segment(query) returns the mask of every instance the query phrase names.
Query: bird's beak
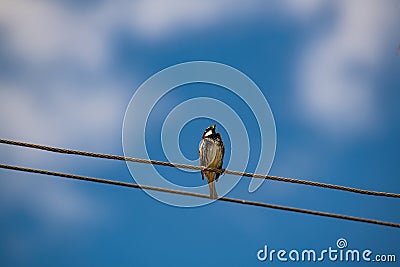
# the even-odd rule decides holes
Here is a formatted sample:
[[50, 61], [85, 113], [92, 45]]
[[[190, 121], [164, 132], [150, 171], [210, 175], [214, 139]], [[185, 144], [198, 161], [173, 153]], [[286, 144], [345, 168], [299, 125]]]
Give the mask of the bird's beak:
[[211, 129], [216, 129], [216, 124], [215, 124], [211, 126], [213, 128]]

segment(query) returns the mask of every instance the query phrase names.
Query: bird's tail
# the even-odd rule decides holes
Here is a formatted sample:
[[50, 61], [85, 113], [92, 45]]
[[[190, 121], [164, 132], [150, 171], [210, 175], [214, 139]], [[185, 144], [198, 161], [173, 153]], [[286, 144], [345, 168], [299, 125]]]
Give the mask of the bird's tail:
[[213, 199], [217, 199], [218, 197], [215, 184], [215, 181], [212, 181], [208, 183], [209, 188], [210, 192], [210, 198]]

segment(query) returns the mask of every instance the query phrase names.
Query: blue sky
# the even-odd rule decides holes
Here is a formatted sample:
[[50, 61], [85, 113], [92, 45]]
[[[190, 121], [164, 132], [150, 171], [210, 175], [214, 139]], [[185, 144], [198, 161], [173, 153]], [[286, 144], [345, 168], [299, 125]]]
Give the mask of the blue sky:
[[[20, 1], [4, 1], [0, 13], [0, 137], [69, 148], [122, 155], [122, 128], [125, 111], [136, 89], [152, 75], [169, 66], [193, 60], [209, 60], [229, 65], [243, 72], [255, 82], [268, 101], [275, 119], [277, 139], [276, 153], [270, 174], [381, 191], [400, 192], [398, 152], [400, 145], [399, 109], [400, 57], [396, 52], [399, 42], [399, 3], [395, 1], [304, 1], [300, 4], [293, 1], [199, 1], [135, 1], [130, 3], [98, 1]], [[219, 202], [196, 208], [172, 207], [154, 200], [143, 191], [0, 170], [0, 260], [3, 266], [57, 266], [84, 265], [155, 266], [163, 264], [202, 266], [207, 265], [255, 266], [272, 264], [257, 261], [256, 254], [265, 244], [274, 249], [324, 249], [335, 246], [337, 238], [346, 238], [350, 248], [371, 249], [374, 253], [393, 254], [400, 260], [400, 233], [398, 229]], [[249, 180], [244, 177], [228, 196], [297, 207], [400, 222], [400, 202], [396, 200], [266, 181], [255, 193], [248, 193]], [[133, 182], [132, 177], [125, 163], [54, 154], [1, 145], [0, 159], [5, 163]], [[215, 98], [235, 109], [250, 132], [252, 147], [248, 170], [253, 171], [258, 161], [257, 138], [250, 107], [220, 88], [202, 84], [192, 84], [173, 91], [154, 109], [148, 125], [152, 129], [150, 155], [156, 159], [163, 159], [160, 124], [168, 111], [187, 99], [205, 96]], [[199, 137], [212, 120], [203, 117], [186, 124], [179, 137], [180, 150], [187, 159], [196, 160]], [[202, 185], [200, 174], [159, 168], [159, 172], [184, 185]], [[229, 131], [221, 129], [223, 140], [229, 140]], [[220, 179], [232, 179], [227, 174]], [[294, 264], [274, 262], [274, 265]], [[227, 141], [228, 148], [236, 145]], [[357, 264], [339, 263], [344, 266]]]

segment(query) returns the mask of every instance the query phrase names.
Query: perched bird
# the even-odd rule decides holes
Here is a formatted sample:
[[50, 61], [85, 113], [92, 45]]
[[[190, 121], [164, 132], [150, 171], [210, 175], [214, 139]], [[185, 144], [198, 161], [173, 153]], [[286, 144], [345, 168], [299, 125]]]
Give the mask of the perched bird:
[[[200, 158], [200, 165], [205, 167], [218, 169], [222, 168], [224, 153], [224, 146], [223, 142], [219, 133], [216, 133], [216, 125], [214, 124], [206, 129], [203, 134], [202, 139], [199, 150]], [[205, 175], [208, 181], [209, 188], [210, 192], [210, 199], [217, 199], [218, 197], [215, 185], [215, 181], [217, 181], [221, 173], [217, 173], [209, 171], [201, 171], [203, 181]]]

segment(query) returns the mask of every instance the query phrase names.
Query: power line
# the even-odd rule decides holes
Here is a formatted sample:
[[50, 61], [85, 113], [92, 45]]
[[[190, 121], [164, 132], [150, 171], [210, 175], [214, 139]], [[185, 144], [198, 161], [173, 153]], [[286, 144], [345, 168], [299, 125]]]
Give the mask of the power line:
[[174, 163], [152, 160], [129, 157], [107, 154], [98, 153], [67, 149], [47, 146], [36, 144], [3, 139], [0, 139], [0, 143], [17, 146], [30, 148], [53, 152], [57, 153], [78, 155], [82, 156], [107, 159], [125, 161], [147, 164], [159, 165], [164, 166], [180, 168], [196, 170], [207, 170], [219, 173], [231, 174], [232, 175], [257, 178], [282, 182], [306, 185], [311, 186], [331, 189], [335, 190], [344, 191], [360, 194], [367, 195], [379, 196], [396, 198], [400, 198], [400, 194], [396, 193], [374, 191], [349, 187], [312, 181], [289, 178], [267, 175], [242, 172], [225, 169], [215, 169], [198, 166]]
[[[0, 164], [0, 168], [24, 172], [35, 173], [46, 175], [66, 178], [113, 185], [134, 188], [139, 188], [167, 193], [204, 198], [209, 198], [209, 195], [171, 189], [162, 188], [153, 186], [143, 185], [111, 180], [85, 176], [63, 173], [37, 169], [23, 167], [4, 164]], [[225, 197], [221, 197], [217, 200], [245, 205], [256, 206], [266, 208], [276, 209], [319, 216], [366, 223], [386, 226], [400, 228], [400, 224], [396, 223], [371, 219], [365, 218], [325, 212], [311, 210], [285, 206], [253, 201]]]

